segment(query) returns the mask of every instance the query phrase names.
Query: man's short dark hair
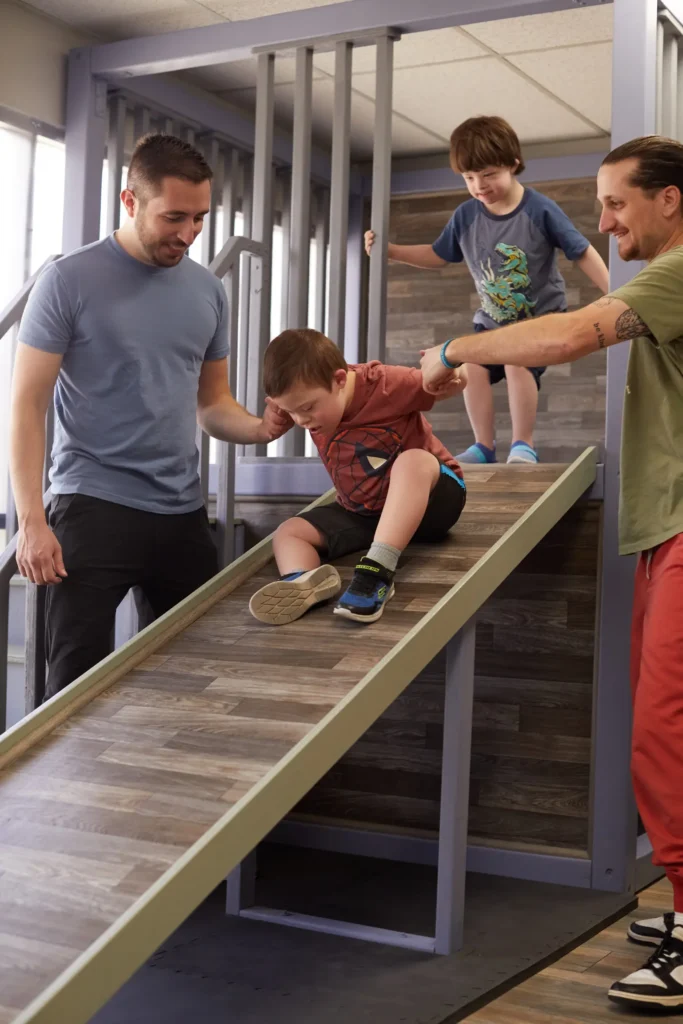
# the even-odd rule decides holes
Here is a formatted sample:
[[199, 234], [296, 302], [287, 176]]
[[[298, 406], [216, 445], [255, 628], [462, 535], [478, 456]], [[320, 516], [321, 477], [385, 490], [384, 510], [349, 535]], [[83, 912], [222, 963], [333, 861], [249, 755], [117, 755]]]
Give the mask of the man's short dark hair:
[[673, 139], [655, 135], [651, 135], [637, 138], [625, 143], [614, 149], [604, 158], [601, 165], [614, 165], [630, 159], [636, 159], [637, 165], [630, 177], [630, 185], [641, 189], [652, 197], [658, 192], [667, 187], [674, 186], [681, 192], [683, 209], [683, 144]]
[[127, 179], [127, 187], [142, 201], [160, 193], [163, 179], [167, 177], [174, 177], [197, 184], [213, 179], [213, 172], [202, 153], [195, 147], [175, 136], [157, 133], [151, 133], [142, 137], [137, 143], [130, 162]]

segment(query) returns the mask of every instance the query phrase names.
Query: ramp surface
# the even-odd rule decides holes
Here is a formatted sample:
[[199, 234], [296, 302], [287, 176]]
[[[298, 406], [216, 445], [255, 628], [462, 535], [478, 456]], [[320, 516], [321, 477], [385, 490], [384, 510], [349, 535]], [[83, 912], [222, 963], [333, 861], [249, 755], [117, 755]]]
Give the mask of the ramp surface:
[[[379, 622], [366, 628], [332, 616], [330, 607], [319, 607], [298, 622], [275, 628], [259, 624], [248, 614], [248, 596], [275, 574], [268, 541], [260, 545], [4, 736], [0, 747], [0, 1023], [82, 1024], [95, 1012], [232, 868], [258, 843], [373, 722], [592, 483], [595, 475], [595, 449], [590, 449], [570, 467], [473, 467], [466, 473], [469, 500], [462, 518], [443, 545], [409, 547], [398, 574], [396, 596]], [[352, 557], [340, 566], [343, 578], [351, 576]]]

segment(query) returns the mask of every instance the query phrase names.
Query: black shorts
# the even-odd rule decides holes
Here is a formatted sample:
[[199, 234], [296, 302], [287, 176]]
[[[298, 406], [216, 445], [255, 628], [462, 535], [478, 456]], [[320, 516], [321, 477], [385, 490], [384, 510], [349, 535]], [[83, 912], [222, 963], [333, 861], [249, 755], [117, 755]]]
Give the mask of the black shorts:
[[[336, 501], [301, 513], [299, 517], [309, 522], [319, 530], [325, 541], [324, 553], [331, 562], [353, 552], [369, 548], [373, 541], [380, 516], [350, 511]], [[466, 497], [465, 487], [443, 468], [431, 493], [425, 514], [413, 538], [417, 541], [427, 543], [443, 540], [451, 528], [458, 520], [465, 505]]]
[[[488, 370], [491, 385], [495, 385], [505, 378], [506, 374], [504, 365], [492, 364], [483, 364], [485, 369]], [[534, 378], [538, 390], [540, 391], [540, 382], [541, 378], [547, 367], [526, 367]], [[475, 333], [479, 333], [486, 332], [491, 329], [475, 322], [473, 326]]]

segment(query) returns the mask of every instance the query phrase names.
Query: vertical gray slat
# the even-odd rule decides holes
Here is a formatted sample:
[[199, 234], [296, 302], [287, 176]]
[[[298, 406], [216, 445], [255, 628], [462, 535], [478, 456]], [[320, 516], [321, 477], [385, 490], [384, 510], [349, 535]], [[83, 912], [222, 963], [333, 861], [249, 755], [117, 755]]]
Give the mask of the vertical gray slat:
[[376, 235], [370, 259], [367, 348], [367, 360], [378, 359], [384, 362], [386, 346], [387, 255], [390, 206], [391, 178], [393, 55], [393, 40], [389, 35], [377, 41], [375, 113], [372, 184], [371, 226]]
[[[590, 822], [591, 888], [621, 893], [634, 892], [637, 821], [630, 773], [631, 717], [629, 646], [626, 640], [632, 608], [634, 559], [618, 555], [619, 465], [624, 396], [629, 349], [625, 343], [607, 349], [607, 388], [604, 469], [603, 527], [599, 573], [599, 608], [596, 669], [593, 690], [593, 713]], [[655, 133], [657, 89], [657, 0], [614, 0], [612, 145], [616, 147], [633, 138]], [[610, 289], [626, 284], [643, 265], [620, 260], [614, 238], [610, 241]]]
[[177, 135], [177, 130], [176, 123], [174, 119], [170, 117], [165, 117], [162, 122], [162, 133], [169, 135]]
[[[240, 404], [247, 405], [247, 379], [248, 375], [251, 277], [251, 260], [246, 260], [240, 278], [240, 308], [237, 355], [237, 399]], [[253, 214], [253, 163], [251, 158], [245, 155], [242, 162], [242, 199], [243, 235], [248, 238], [252, 238]], [[243, 452], [242, 445], [239, 454]]]
[[4, 732], [7, 726], [8, 670], [9, 638], [9, 612], [10, 590], [10, 578], [4, 581], [0, 580], [0, 732]]
[[224, 245], [235, 233], [235, 218], [239, 177], [239, 153], [234, 147], [223, 152], [223, 171], [222, 180], [223, 184], [222, 197], [223, 221], [223, 236], [222, 241]]
[[196, 133], [194, 128], [189, 126], [185, 126], [181, 129], [180, 136], [184, 141], [193, 146], [196, 144]]
[[281, 219], [282, 241], [282, 268], [281, 291], [281, 314], [280, 318], [281, 330], [289, 326], [288, 308], [289, 304], [290, 272], [290, 261], [289, 256], [291, 241], [291, 171], [288, 167], [281, 172], [282, 192], [282, 206]]
[[54, 438], [55, 418], [54, 394], [49, 403], [46, 415], [45, 432], [45, 449], [43, 475], [43, 494], [50, 486], [50, 472], [52, 464], [52, 451]]
[[662, 134], [672, 138], [676, 135], [678, 119], [677, 111], [678, 89], [678, 39], [676, 35], [672, 34], [665, 37], [662, 72]]
[[[236, 557], [235, 546], [235, 489], [236, 445], [219, 441], [218, 450], [218, 476], [216, 514], [216, 529], [220, 568], [226, 567]], [[237, 367], [236, 352], [239, 323], [239, 311], [240, 263], [238, 262], [229, 275], [229, 341], [231, 354], [229, 358], [229, 383], [232, 394], [236, 395], [237, 379]], [[246, 265], [248, 258], [242, 258], [242, 266]]]
[[298, 328], [307, 326], [308, 320], [309, 273], [311, 228], [310, 177], [311, 155], [313, 50], [301, 47], [296, 53], [291, 200], [290, 263], [290, 280], [287, 327]]
[[214, 174], [212, 182], [209, 214], [205, 219], [202, 231], [201, 261], [204, 266], [208, 266], [216, 254], [217, 248], [216, 223], [218, 206], [222, 197], [223, 187], [223, 163], [221, 157], [218, 139], [214, 136], [210, 136], [203, 140], [203, 153]]
[[[274, 76], [275, 55], [264, 52], [257, 57], [257, 96], [255, 122], [252, 227], [252, 237], [268, 246], [266, 255], [252, 262], [250, 274], [250, 298], [247, 382], [247, 408], [252, 414], [261, 415], [264, 408], [262, 377], [263, 355], [270, 339], [271, 265], [273, 211], [273, 188]], [[249, 454], [266, 455], [266, 445], [247, 446]]]
[[[290, 265], [291, 225], [291, 191], [292, 177], [290, 168], [283, 168], [278, 176], [281, 184], [281, 219], [282, 241], [282, 265], [280, 307], [280, 329], [284, 331], [289, 325], [289, 317], [288, 313], [290, 297]], [[276, 455], [280, 457], [292, 456], [295, 452], [295, 430], [291, 430], [277, 440]]]
[[316, 258], [315, 309], [314, 325], [317, 330], [325, 334], [326, 326], [328, 246], [329, 242], [329, 190], [323, 187], [316, 192], [316, 215], [315, 224]]
[[[5, 540], [6, 544], [15, 535], [18, 529], [18, 519], [16, 505], [14, 498], [10, 475], [8, 467], [6, 486]], [[11, 346], [12, 346], [10, 358], [10, 381], [12, 377], [18, 338], [18, 324], [11, 328]]]
[[346, 265], [349, 211], [351, 102], [352, 44], [348, 42], [336, 43], [333, 121], [331, 184], [330, 193], [330, 243], [328, 332], [330, 336], [344, 352], [346, 286]]
[[30, 158], [28, 184], [26, 200], [26, 229], [24, 249], [24, 280], [27, 281], [31, 275], [32, 271], [33, 228], [35, 197], [35, 175], [37, 144], [37, 134], [31, 135], [30, 146]]
[[142, 137], [150, 132], [151, 122], [150, 109], [143, 105], [137, 105], [134, 111], [134, 142], [137, 143]]
[[107, 146], [107, 199], [106, 230], [109, 235], [120, 227], [120, 198], [124, 160], [124, 152], [127, 108], [125, 98], [118, 95], [112, 98], [109, 105], [109, 126]]
[[447, 652], [439, 838], [435, 952], [448, 955], [460, 949], [463, 943], [468, 826], [471, 742], [473, 706], [476, 624], [472, 617], [447, 644]]
[[[311, 234], [311, 185], [310, 178], [311, 156], [313, 51], [302, 46], [296, 53], [291, 192], [291, 211], [289, 261], [289, 292], [286, 327], [291, 328], [307, 327], [308, 322], [309, 277]], [[291, 430], [284, 436], [278, 449], [286, 456], [303, 456], [305, 451], [305, 432], [298, 427]]]
[[673, 137], [679, 141], [683, 141], [683, 49], [679, 43], [678, 50], [678, 56], [676, 72], [676, 118], [673, 133]]
[[663, 77], [664, 55], [664, 27], [661, 21], [657, 21], [657, 28], [656, 72], [656, 111], [655, 132], [661, 135], [663, 128]]
[[28, 714], [42, 703], [45, 693], [46, 671], [45, 656], [45, 608], [47, 587], [28, 583], [26, 586], [25, 647], [25, 709]]

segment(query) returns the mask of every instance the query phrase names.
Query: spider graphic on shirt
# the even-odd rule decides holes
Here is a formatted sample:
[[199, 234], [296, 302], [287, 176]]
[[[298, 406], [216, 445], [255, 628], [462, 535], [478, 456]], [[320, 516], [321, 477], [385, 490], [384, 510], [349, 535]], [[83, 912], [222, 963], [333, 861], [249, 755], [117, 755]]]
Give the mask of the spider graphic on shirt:
[[340, 496], [347, 506], [358, 512], [379, 514], [384, 506], [389, 486], [391, 466], [403, 449], [401, 436], [390, 427], [369, 426], [343, 429], [333, 436], [327, 447], [326, 453], [328, 468]]

